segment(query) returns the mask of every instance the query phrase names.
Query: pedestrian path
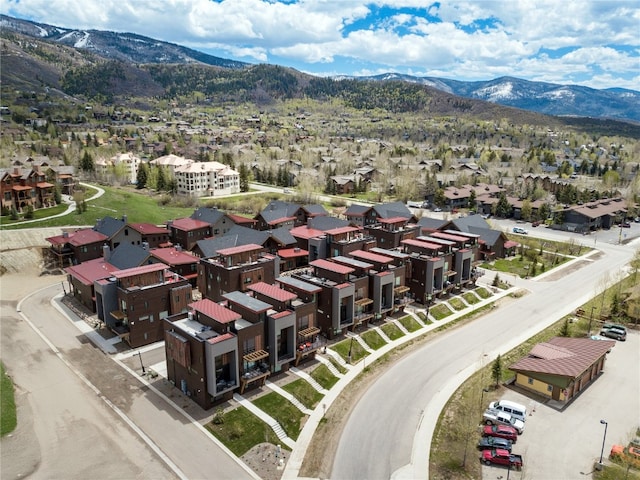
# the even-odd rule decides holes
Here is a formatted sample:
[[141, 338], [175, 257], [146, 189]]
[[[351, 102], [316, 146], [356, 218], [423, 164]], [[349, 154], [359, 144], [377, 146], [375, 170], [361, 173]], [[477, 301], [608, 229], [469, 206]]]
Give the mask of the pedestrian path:
[[318, 382], [305, 372], [295, 367], [291, 367], [290, 372], [302, 378], [310, 384], [315, 390], [324, 395], [328, 394], [328, 390], [324, 389]]

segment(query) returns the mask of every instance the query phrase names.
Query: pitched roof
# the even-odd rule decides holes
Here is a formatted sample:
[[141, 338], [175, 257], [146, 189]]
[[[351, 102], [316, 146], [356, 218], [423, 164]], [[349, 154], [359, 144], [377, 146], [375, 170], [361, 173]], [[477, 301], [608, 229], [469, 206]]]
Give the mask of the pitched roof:
[[109, 237], [102, 233], [95, 231], [91, 229], [83, 229], [72, 233], [74, 234], [69, 234], [69, 239], [68, 243], [73, 246], [80, 246], [94, 243], [107, 241]]
[[287, 228], [283, 227], [282, 227], [268, 231], [270, 237], [274, 239], [278, 244], [285, 246], [294, 245], [297, 241]]
[[398, 201], [375, 205], [373, 207], [377, 213], [379, 218], [403, 217], [408, 219], [413, 217], [412, 213], [404, 203]]
[[95, 231], [102, 233], [109, 238], [113, 237], [113, 236], [125, 226], [126, 222], [122, 219], [118, 219], [108, 216], [101, 219], [98, 219], [94, 228]]
[[554, 337], [548, 341], [535, 345], [528, 355], [509, 367], [512, 370], [524, 371], [572, 377], [577, 377], [602, 357], [615, 345], [615, 341], [595, 340], [588, 338], [578, 338]]
[[171, 221], [170, 225], [178, 230], [189, 231], [211, 227], [209, 223], [200, 220], [189, 218], [182, 218]]
[[311, 266], [315, 267], [329, 271], [342, 274], [349, 274], [354, 272], [354, 269], [325, 259], [318, 259], [311, 262], [310, 263]]
[[203, 299], [189, 304], [189, 307], [196, 311], [201, 313], [215, 320], [220, 323], [228, 323], [242, 318], [241, 315], [209, 299]]
[[102, 258], [95, 259], [83, 262], [77, 265], [65, 268], [65, 272], [77, 279], [85, 285], [92, 285], [94, 281], [100, 280], [106, 278], [111, 277], [113, 272], [119, 270], [117, 267], [107, 262]]
[[189, 252], [172, 247], [168, 248], [157, 248], [150, 251], [151, 255], [167, 265], [184, 265], [188, 264], [199, 263], [199, 258]]
[[212, 225], [216, 224], [220, 220], [225, 216], [225, 213], [221, 211], [216, 208], [200, 207], [194, 211], [190, 218], [203, 221]]
[[445, 225], [449, 223], [449, 221], [440, 219], [423, 216], [418, 220], [417, 225], [423, 228], [430, 230], [437, 230], [441, 228]]
[[308, 225], [303, 225], [301, 226], [292, 228], [289, 232], [291, 235], [297, 238], [308, 239], [320, 236], [324, 233], [323, 231], [313, 228]]
[[263, 247], [261, 245], [253, 244], [245, 244], [234, 247], [218, 250], [218, 255], [233, 255], [239, 253], [248, 252], [256, 250], [262, 250]]
[[293, 300], [297, 298], [297, 295], [293, 293], [283, 289], [276, 285], [271, 285], [264, 282], [260, 282], [249, 285], [248, 289], [279, 301], [281, 302], [285, 302]]
[[158, 226], [150, 223], [129, 223], [129, 226], [134, 230], [144, 235], [159, 234], [168, 234], [169, 232], [167, 228]]
[[161, 263], [154, 263], [141, 266], [120, 270], [113, 272], [113, 276], [117, 278], [124, 278], [132, 276], [137, 275], [154, 272], [167, 270], [169, 268], [168, 265]]
[[368, 211], [372, 209], [372, 207], [370, 206], [361, 205], [357, 204], [351, 204], [344, 213], [344, 215], [348, 217], [351, 216], [364, 216]]
[[288, 202], [273, 200], [257, 215], [261, 216], [266, 223], [271, 225], [293, 219], [297, 218], [297, 213], [300, 208], [299, 205]]
[[122, 270], [142, 265], [148, 260], [150, 253], [148, 250], [140, 246], [126, 243], [122, 243], [109, 254], [108, 262]]
[[318, 217], [308, 218], [307, 225], [311, 228], [319, 230], [323, 232], [337, 228], [349, 225], [349, 221], [335, 217], [327, 216], [316, 216]]

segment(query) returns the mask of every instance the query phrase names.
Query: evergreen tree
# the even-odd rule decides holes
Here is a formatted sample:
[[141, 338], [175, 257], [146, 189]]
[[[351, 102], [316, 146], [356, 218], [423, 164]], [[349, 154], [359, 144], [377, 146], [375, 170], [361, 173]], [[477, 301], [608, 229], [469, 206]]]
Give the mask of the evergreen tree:
[[568, 318], [566, 318], [559, 333], [560, 337], [570, 337], [570, 326]]
[[93, 158], [90, 153], [86, 150], [85, 150], [80, 162], [80, 168], [82, 171], [89, 172], [94, 172], [95, 170], [95, 166]]
[[502, 356], [498, 355], [495, 360], [492, 366], [492, 377], [495, 381], [496, 388], [498, 387], [502, 376], [502, 362], [501, 357]]
[[162, 191], [166, 190], [168, 184], [165, 172], [163, 167], [158, 167], [158, 168], [156, 184], [156, 188], [158, 191]]
[[497, 217], [508, 218], [511, 216], [511, 206], [508, 201], [504, 192], [501, 192], [500, 195], [499, 200], [496, 205], [496, 209], [495, 213]]
[[136, 180], [136, 189], [142, 189], [146, 187], [148, 176], [148, 167], [146, 163], [142, 161], [138, 168]]
[[249, 190], [249, 171], [245, 163], [240, 164], [239, 173], [240, 191], [243, 192], [248, 192]]

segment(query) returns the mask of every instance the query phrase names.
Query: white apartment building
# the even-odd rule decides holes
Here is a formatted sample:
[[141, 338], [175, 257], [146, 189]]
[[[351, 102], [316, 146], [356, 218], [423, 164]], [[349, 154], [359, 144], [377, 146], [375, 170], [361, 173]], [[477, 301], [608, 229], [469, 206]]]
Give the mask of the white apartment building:
[[177, 156], [173, 154], [162, 156], [150, 161], [150, 165], [160, 167], [160, 166], [168, 168], [168, 169], [172, 176], [175, 176], [175, 168], [182, 167], [194, 163], [194, 160], [181, 157]]
[[142, 159], [130, 152], [125, 153], [117, 154], [109, 159], [99, 158], [95, 163], [95, 167], [96, 171], [99, 175], [106, 176], [109, 174], [116, 174], [119, 179], [125, 180], [129, 183], [134, 184], [137, 180], [138, 169]]
[[174, 168], [174, 175], [177, 185], [177, 191], [179, 194], [199, 197], [234, 194], [240, 192], [240, 184], [239, 173], [228, 166], [217, 162], [194, 162]]

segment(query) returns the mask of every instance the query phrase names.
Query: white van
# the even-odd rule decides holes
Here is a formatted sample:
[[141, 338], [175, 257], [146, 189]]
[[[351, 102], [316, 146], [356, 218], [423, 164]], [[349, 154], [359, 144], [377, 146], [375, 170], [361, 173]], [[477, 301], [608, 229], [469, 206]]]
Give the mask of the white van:
[[509, 414], [526, 422], [527, 410], [525, 406], [518, 403], [507, 400], [501, 400], [489, 403], [489, 408], [501, 411]]

